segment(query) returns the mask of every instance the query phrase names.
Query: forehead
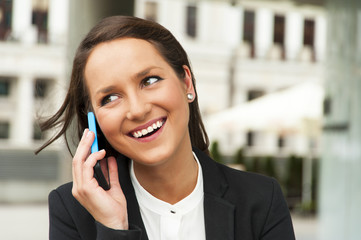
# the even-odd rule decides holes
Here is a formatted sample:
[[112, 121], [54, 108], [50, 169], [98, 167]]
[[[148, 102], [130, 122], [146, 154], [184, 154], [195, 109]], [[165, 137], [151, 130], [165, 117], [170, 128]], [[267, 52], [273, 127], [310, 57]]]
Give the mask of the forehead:
[[99, 83], [99, 80], [113, 78], [116, 76], [127, 76], [132, 75], [151, 66], [166, 69], [170, 68], [170, 66], [164, 59], [155, 47], [149, 42], [144, 40], [132, 38], [123, 38], [98, 44], [92, 51], [87, 60], [84, 71], [85, 81], [89, 87], [90, 82], [95, 81]]
[[118, 62], [120, 63], [132, 60], [139, 60], [147, 58], [145, 57], [158, 58], [163, 58], [157, 49], [149, 42], [141, 39], [129, 38], [122, 38], [106, 42], [101, 43], [94, 47], [87, 60], [86, 68], [94, 63], [99, 64], [112, 58], [117, 58]]
[[124, 38], [98, 44], [92, 51], [89, 56], [84, 71], [85, 85], [91, 96], [106, 85], [117, 85], [121, 83], [125, 84], [134, 79], [138, 79], [145, 71], [149, 71], [149, 69], [157, 69], [162, 71], [162, 73], [174, 74], [174, 71], [168, 63], [153, 45], [149, 42], [144, 40], [132, 38]]

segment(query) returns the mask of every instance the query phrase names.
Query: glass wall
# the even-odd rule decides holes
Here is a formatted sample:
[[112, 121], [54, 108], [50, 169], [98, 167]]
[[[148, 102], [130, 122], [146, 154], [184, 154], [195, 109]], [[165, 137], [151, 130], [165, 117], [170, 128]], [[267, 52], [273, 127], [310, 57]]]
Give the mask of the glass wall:
[[336, 240], [340, 239], [347, 240], [360, 239], [361, 231], [359, 224], [361, 217], [361, 144], [361, 21], [361, 2], [352, 0], [327, 0], [328, 19], [328, 31], [326, 77], [326, 94], [324, 107], [323, 140], [323, 147], [319, 204], [320, 233], [321, 239]]

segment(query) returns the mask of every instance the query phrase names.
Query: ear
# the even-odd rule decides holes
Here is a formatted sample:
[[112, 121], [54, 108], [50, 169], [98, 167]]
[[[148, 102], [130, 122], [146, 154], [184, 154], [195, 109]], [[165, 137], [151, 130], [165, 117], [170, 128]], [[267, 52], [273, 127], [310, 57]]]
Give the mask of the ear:
[[185, 95], [189, 94], [189, 93], [193, 95], [193, 99], [192, 100], [188, 100], [189, 103], [194, 101], [195, 97], [196, 97], [194, 88], [192, 79], [192, 75], [190, 70], [188, 66], [184, 65], [183, 64], [183, 68], [185, 72], [184, 82], [186, 87], [186, 90]]

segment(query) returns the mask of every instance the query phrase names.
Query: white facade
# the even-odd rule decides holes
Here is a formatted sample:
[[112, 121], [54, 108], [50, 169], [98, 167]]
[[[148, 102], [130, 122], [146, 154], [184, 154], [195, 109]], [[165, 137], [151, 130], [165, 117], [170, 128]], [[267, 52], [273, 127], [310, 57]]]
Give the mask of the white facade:
[[[49, 189], [60, 176], [46, 179], [53, 179], [47, 182], [36, 174], [36, 169], [43, 169], [46, 164], [46, 154], [35, 157], [33, 153], [38, 146], [43, 142], [37, 134], [36, 122], [39, 116], [48, 116], [56, 111], [64, 98], [67, 84], [66, 71], [66, 57], [68, 18], [68, 0], [33, 1], [25, 0], [12, 0], [12, 8], [11, 29], [8, 38], [0, 41], [0, 82], [3, 92], [0, 96], [0, 122], [2, 126], [2, 135], [0, 141], [0, 163], [4, 171], [0, 179], [1, 201], [41, 200], [46, 199]], [[47, 14], [47, 43], [38, 43], [38, 28], [32, 24], [32, 16], [34, 7], [42, 7]], [[49, 148], [53, 152], [50, 156], [56, 157], [61, 148], [56, 144]], [[59, 169], [59, 164], [56, 159], [48, 159], [55, 164], [48, 167]], [[12, 172], [21, 176], [18, 180], [6, 175]], [[36, 89], [40, 87], [44, 90], [36, 96]], [[44, 172], [44, 176], [51, 173]], [[33, 6], [37, 3], [43, 5]]]
[[[323, 63], [325, 56], [326, 32], [326, 21], [324, 9], [318, 7], [303, 5], [296, 5], [291, 2], [265, 1], [240, 1], [234, 5], [227, 1], [137, 0], [136, 5], [136, 16], [147, 17], [147, 4], [153, 3], [153, 17], [172, 32], [185, 48], [190, 58], [196, 78], [200, 107], [207, 124], [207, 119], [230, 107], [246, 103], [249, 94], [253, 91], [258, 91], [266, 94], [271, 93], [306, 82], [311, 82], [321, 84], [324, 78]], [[282, 129], [271, 132], [258, 129], [247, 129], [258, 133], [258, 146], [253, 147], [255, 153], [266, 154], [278, 154], [277, 142], [281, 134], [288, 142], [289, 150], [285, 152], [304, 154], [309, 150], [307, 140], [303, 133], [292, 132], [285, 135]], [[217, 128], [207, 128], [211, 141], [219, 140], [222, 153], [226, 155], [231, 155], [240, 147], [246, 145], [246, 132], [242, 131], [225, 132]], [[243, 40], [245, 32], [243, 28], [246, 11], [250, 11], [254, 13], [253, 44], [254, 57], [252, 55], [252, 44]], [[195, 36], [190, 36], [187, 32], [187, 9], [190, 5], [196, 8], [196, 31]], [[283, 47], [274, 41], [275, 15], [284, 18]], [[313, 48], [304, 44], [304, 26], [305, 20], [310, 20], [314, 23]]]
[[[326, 23], [323, 10], [315, 7], [297, 6], [290, 3], [260, 1], [243, 1], [233, 6], [227, 1], [138, 0], [135, 4], [135, 15], [141, 17], [151, 14], [173, 33], [185, 48], [190, 58], [196, 78], [200, 107], [207, 124], [211, 117], [230, 107], [246, 103], [250, 92], [256, 90], [267, 94], [305, 82], [322, 83], [323, 75], [322, 63], [324, 59], [326, 31]], [[10, 150], [16, 151], [25, 149], [31, 153], [43, 141], [34, 139], [34, 123], [38, 116], [46, 116], [56, 111], [64, 98], [67, 87], [67, 68], [70, 64], [68, 40], [69, 0], [47, 0], [43, 1], [13, 0], [11, 33], [8, 41], [0, 41], [0, 82], [5, 79], [10, 83], [8, 96], [0, 95], [0, 130], [8, 127], [9, 135], [5, 138], [0, 138], [0, 165], [3, 161], [3, 153]], [[253, 153], [272, 154], [280, 153], [277, 144], [281, 134], [288, 147], [282, 149], [283, 153], [305, 153], [308, 149], [308, 138], [302, 133], [282, 129], [271, 131], [256, 128], [225, 132], [220, 128], [207, 128], [211, 141], [219, 140], [222, 152], [227, 155], [232, 155], [234, 151], [247, 143], [247, 131], [253, 131], [256, 145], [251, 148]], [[18, 194], [22, 192], [29, 198], [29, 193], [18, 189], [26, 188], [33, 193], [34, 199], [44, 199], [52, 182], [26, 185], [21, 181], [9, 181], [0, 179], [0, 191], [5, 193], [0, 200], [22, 199]], [[38, 43], [38, 29], [32, 22], [33, 2], [45, 3], [48, 12], [47, 31], [47, 43]], [[284, 55], [282, 48], [274, 42], [274, 17], [277, 13], [285, 18], [284, 43]], [[314, 52], [303, 44], [304, 19], [311, 19], [315, 22]], [[250, 43], [244, 41], [244, 17], [247, 10], [254, 13], [254, 33], [253, 50]], [[57, 178], [64, 179], [70, 175], [70, 165], [67, 161], [59, 161]], [[34, 98], [35, 85], [39, 81], [46, 84], [46, 97]], [[187, 16], [193, 12], [196, 28], [189, 32], [187, 25]], [[66, 155], [61, 146], [55, 144], [48, 149]], [[147, 10], [149, 3], [153, 4], [153, 11]]]
[[[64, 92], [58, 90], [64, 89], [66, 84], [66, 62], [67, 20], [67, 1], [61, 0], [49, 0], [48, 21], [48, 43], [37, 43], [37, 30], [35, 26], [31, 24], [31, 20], [32, 8], [31, 1], [25, 0], [14, 0], [13, 3], [12, 32], [11, 30], [12, 41], [0, 41], [0, 77], [7, 77], [11, 78], [9, 96], [2, 96], [0, 99], [2, 110], [0, 113], [0, 120], [10, 122], [10, 135], [9, 139], [3, 139], [0, 148], [8, 149], [14, 147], [29, 148], [33, 149], [36, 145], [36, 141], [33, 141], [33, 124], [37, 117], [34, 113], [38, 111], [46, 111], [45, 114], [53, 112], [56, 108], [53, 104], [59, 104], [60, 100], [64, 98]], [[36, 79], [48, 80], [46, 96], [46, 102], [35, 98], [34, 95]], [[45, 107], [51, 104], [51, 109]], [[51, 15], [56, 12], [55, 16]]]

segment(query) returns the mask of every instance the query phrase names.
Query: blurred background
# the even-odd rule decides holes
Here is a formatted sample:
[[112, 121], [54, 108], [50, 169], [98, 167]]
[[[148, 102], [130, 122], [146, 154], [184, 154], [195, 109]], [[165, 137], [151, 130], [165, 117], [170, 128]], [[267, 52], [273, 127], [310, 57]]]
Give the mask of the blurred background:
[[211, 142], [211, 152], [214, 159], [233, 167], [274, 177], [280, 182], [293, 217], [297, 240], [354, 240], [361, 239], [361, 190], [361, 76], [361, 2], [356, 0], [125, 0], [121, 1], [113, 0], [0, 0], [0, 239], [48, 239], [47, 195], [54, 188], [71, 180], [71, 158], [61, 139], [35, 157], [34, 150], [52, 136], [53, 132], [41, 133], [36, 120], [50, 115], [58, 109], [65, 97], [75, 49], [88, 30], [101, 18], [112, 15], [132, 15], [156, 21], [168, 28], [177, 37], [188, 53], [196, 77], [198, 94], [201, 109]]

